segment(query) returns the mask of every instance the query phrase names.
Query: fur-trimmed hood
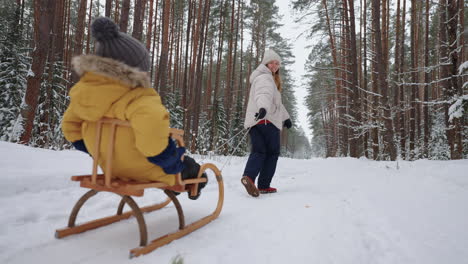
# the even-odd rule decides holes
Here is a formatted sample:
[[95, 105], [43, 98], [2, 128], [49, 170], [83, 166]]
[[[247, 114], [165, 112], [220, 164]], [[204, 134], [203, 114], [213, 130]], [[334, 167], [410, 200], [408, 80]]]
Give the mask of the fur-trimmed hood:
[[71, 89], [69, 93], [71, 99], [70, 104], [76, 113], [82, 120], [95, 121], [104, 116], [111, 116], [125, 120], [125, 115], [127, 107], [141, 97], [153, 97], [160, 101], [159, 94], [152, 88], [150, 88], [150, 80], [148, 74], [131, 67], [112, 59], [91, 55], [84, 55], [73, 58], [73, 66], [76, 73], [80, 75], [80, 80]]
[[121, 62], [112, 59], [94, 55], [80, 55], [82, 56], [77, 56], [72, 59], [72, 65], [75, 72], [81, 77], [87, 72], [91, 72], [108, 77], [121, 82], [129, 86], [130, 88], [143, 87], [147, 88], [151, 86], [149, 74], [147, 72], [143, 72], [136, 68], [131, 67]]

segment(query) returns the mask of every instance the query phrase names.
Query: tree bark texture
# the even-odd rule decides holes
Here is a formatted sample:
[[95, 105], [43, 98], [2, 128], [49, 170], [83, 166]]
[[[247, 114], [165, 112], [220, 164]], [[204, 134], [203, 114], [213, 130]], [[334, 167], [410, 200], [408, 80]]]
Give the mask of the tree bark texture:
[[52, 28], [52, 20], [49, 18], [53, 17], [56, 2], [53, 0], [35, 0], [34, 3], [34, 39], [36, 46], [31, 54], [33, 59], [31, 69], [34, 75], [27, 78], [27, 86], [24, 105], [21, 110], [21, 114], [23, 123], [23, 131], [20, 138], [20, 143], [25, 144], [30, 143], [38, 101], [42, 78], [46, 64], [49, 46], [50, 32]]
[[373, 29], [375, 36], [376, 68], [378, 85], [381, 91], [381, 102], [383, 109], [383, 121], [385, 129], [384, 134], [384, 142], [385, 150], [389, 152], [390, 160], [396, 160], [396, 150], [393, 137], [393, 128], [391, 116], [390, 111], [390, 107], [388, 103], [388, 90], [387, 75], [385, 69], [385, 62], [383, 62], [383, 54], [380, 27], [380, 5], [379, 0], [372, 0], [372, 11], [373, 15], [372, 20]]

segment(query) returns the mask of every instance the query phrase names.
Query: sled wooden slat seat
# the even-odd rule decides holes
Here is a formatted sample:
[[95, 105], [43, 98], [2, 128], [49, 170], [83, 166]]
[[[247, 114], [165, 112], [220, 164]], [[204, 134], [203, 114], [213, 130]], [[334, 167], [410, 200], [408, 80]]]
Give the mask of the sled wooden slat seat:
[[182, 184], [171, 186], [161, 182], [150, 182], [144, 183], [133, 181], [128, 181], [117, 179], [111, 180], [111, 187], [105, 186], [104, 182], [105, 182], [103, 174], [98, 174], [96, 185], [91, 182], [92, 175], [88, 175], [72, 176], [71, 180], [80, 182], [80, 187], [88, 188], [103, 191], [108, 191], [113, 192], [119, 194], [137, 196], [144, 196], [144, 190], [148, 188], [157, 188], [166, 189], [178, 192], [185, 192], [185, 185], [207, 182], [206, 178], [192, 179], [184, 180]]
[[[80, 182], [80, 187], [91, 189], [79, 199], [72, 210], [69, 218], [68, 227], [56, 230], [55, 237], [61, 238], [114, 223], [121, 220], [135, 216], [139, 225], [140, 237], [140, 247], [130, 250], [130, 257], [134, 257], [148, 253], [158, 248], [186, 235], [199, 228], [207, 224], [218, 217], [222, 209], [224, 198], [224, 186], [220, 170], [214, 164], [208, 163], [201, 165], [197, 178], [192, 179], [182, 180], [180, 173], [176, 175], [176, 184], [172, 186], [162, 182], [153, 181], [147, 182], [141, 182], [130, 180], [124, 180], [112, 177], [112, 164], [114, 148], [115, 134], [118, 127], [131, 127], [130, 122], [115, 119], [103, 118], [97, 122], [96, 137], [96, 144], [93, 159], [93, 165], [92, 174], [72, 176], [70, 180]], [[174, 192], [190, 192], [191, 197], [198, 195], [198, 184], [208, 181], [200, 176], [209, 170], [213, 172], [218, 186], [218, 199], [216, 207], [212, 213], [186, 226], [183, 211], [181, 205]], [[101, 218], [77, 225], [75, 224], [78, 213], [86, 201], [101, 191], [114, 193], [122, 196], [116, 215]], [[177, 211], [179, 220], [179, 230], [173, 233], [164, 235], [148, 243], [146, 222], [142, 214], [163, 208], [171, 202], [172, 201]], [[168, 197], [165, 201], [152, 205], [140, 208], [133, 199], [132, 196], [143, 196], [145, 189], [154, 188], [163, 190]], [[98, 161], [100, 157], [100, 150], [102, 129], [105, 125], [110, 126], [107, 148], [106, 167], [103, 174], [98, 174]], [[171, 137], [176, 140], [179, 146], [184, 146], [182, 130], [171, 128], [170, 133]], [[124, 213], [123, 210], [126, 203], [132, 210]]]

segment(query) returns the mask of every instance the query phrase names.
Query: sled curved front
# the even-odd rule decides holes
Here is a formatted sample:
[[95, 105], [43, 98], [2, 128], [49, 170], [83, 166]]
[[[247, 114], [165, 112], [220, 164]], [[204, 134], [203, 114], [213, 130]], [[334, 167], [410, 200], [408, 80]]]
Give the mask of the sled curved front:
[[[201, 166], [199, 174], [200, 175], [207, 170], [211, 170], [214, 174], [218, 184], [218, 200], [217, 205], [214, 211], [210, 214], [186, 226], [182, 224], [179, 225], [179, 230], [175, 232], [168, 234], [162, 236], [152, 241], [150, 244], [130, 250], [130, 257], [136, 257], [150, 252], [175, 240], [187, 235], [211, 222], [219, 216], [222, 209], [223, 204], [224, 200], [224, 186], [222, 176], [218, 168], [212, 164], [208, 163]], [[180, 220], [182, 209], [176, 206], [178, 210]], [[182, 217], [183, 219], [183, 212]]]

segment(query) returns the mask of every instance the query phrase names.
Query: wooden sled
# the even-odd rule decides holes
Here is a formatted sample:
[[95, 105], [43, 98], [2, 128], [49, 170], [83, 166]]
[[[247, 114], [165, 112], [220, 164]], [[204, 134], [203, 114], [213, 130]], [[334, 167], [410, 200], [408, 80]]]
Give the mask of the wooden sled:
[[[222, 176], [218, 168], [213, 164], [209, 163], [201, 165], [197, 179], [182, 180], [180, 172], [176, 178], [176, 185], [170, 186], [161, 182], [146, 182], [126, 181], [112, 178], [112, 162], [115, 134], [116, 128], [119, 126], [130, 127], [130, 123], [122, 120], [103, 118], [97, 122], [95, 158], [93, 156], [93, 170], [91, 175], [71, 176], [72, 181], [78, 181], [82, 187], [91, 189], [80, 198], [75, 205], [70, 215], [67, 228], [58, 229], [55, 234], [56, 238], [61, 238], [114, 223], [121, 220], [135, 216], [139, 225], [140, 239], [140, 246], [130, 250], [130, 258], [146, 254], [156, 249], [188, 234], [202, 227], [218, 217], [222, 209], [224, 198], [224, 188]], [[198, 184], [208, 180], [200, 177], [206, 170], [210, 170], [214, 173], [219, 189], [217, 205], [214, 211], [210, 214], [186, 226], [183, 211], [180, 202], [172, 191], [181, 192], [189, 191], [193, 197], [198, 194]], [[101, 191], [111, 192], [122, 196], [116, 215], [105, 217], [77, 225], [76, 220], [79, 211], [86, 201]], [[154, 211], [162, 208], [169, 204], [172, 201], [177, 211], [179, 220], [179, 231], [164, 235], [148, 243], [147, 228], [143, 213]], [[131, 196], [143, 196], [146, 188], [155, 188], [162, 189], [168, 197], [164, 202], [140, 208]], [[108, 157], [106, 157], [106, 168], [104, 174], [97, 174], [98, 163], [101, 141], [101, 133], [103, 125], [110, 125], [108, 148]], [[180, 146], [184, 146], [182, 137], [184, 131], [176, 129], [170, 129], [171, 137], [177, 141]], [[122, 212], [126, 203], [132, 211]]]

